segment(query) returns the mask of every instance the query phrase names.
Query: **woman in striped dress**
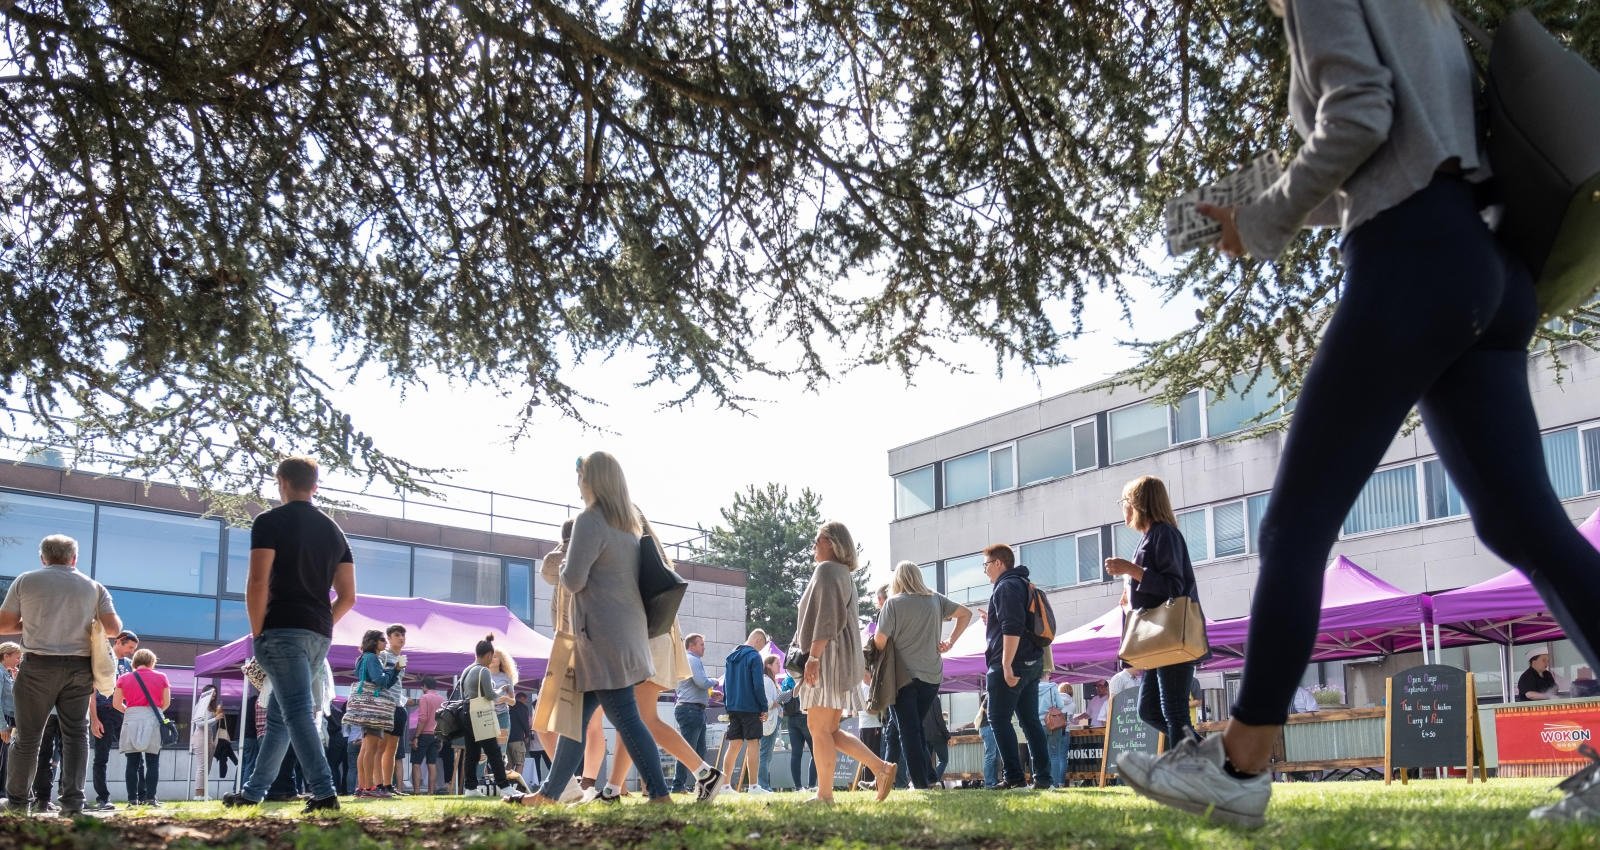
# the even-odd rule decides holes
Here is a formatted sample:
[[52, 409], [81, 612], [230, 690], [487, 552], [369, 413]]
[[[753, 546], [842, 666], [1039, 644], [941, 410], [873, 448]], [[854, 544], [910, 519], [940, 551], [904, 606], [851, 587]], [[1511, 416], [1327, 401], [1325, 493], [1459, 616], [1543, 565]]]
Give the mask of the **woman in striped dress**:
[[896, 765], [881, 759], [852, 734], [839, 728], [841, 716], [845, 710], [861, 711], [866, 707], [859, 688], [864, 672], [864, 660], [857, 617], [857, 595], [852, 575], [858, 566], [858, 552], [851, 535], [841, 522], [828, 522], [819, 529], [815, 543], [816, 570], [799, 603], [797, 641], [809, 654], [798, 695], [812, 735], [818, 781], [816, 801], [827, 803], [833, 802], [833, 777], [839, 750], [868, 766], [877, 778], [877, 800], [883, 800], [893, 787]]

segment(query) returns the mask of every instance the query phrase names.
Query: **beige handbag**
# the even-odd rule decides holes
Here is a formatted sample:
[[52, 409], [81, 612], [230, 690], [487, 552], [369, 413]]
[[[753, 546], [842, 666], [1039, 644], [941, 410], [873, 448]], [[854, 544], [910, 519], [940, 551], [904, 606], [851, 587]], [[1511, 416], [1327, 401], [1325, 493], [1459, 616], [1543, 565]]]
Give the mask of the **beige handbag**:
[[110, 697], [115, 689], [116, 677], [116, 662], [104, 626], [97, 617], [93, 619], [88, 627], [91, 663], [94, 683], [94, 690], [103, 696]]
[[570, 630], [570, 600], [565, 590], [558, 585], [556, 591], [557, 631], [553, 641], [547, 669], [540, 687], [532, 725], [536, 730], [553, 733], [575, 741], [583, 741], [582, 694], [576, 685], [575, 670], [576, 641]]
[[1165, 604], [1132, 611], [1125, 625], [1119, 656], [1133, 668], [1147, 670], [1182, 663], [1196, 662], [1210, 653], [1203, 612], [1197, 599], [1187, 596], [1170, 598]]

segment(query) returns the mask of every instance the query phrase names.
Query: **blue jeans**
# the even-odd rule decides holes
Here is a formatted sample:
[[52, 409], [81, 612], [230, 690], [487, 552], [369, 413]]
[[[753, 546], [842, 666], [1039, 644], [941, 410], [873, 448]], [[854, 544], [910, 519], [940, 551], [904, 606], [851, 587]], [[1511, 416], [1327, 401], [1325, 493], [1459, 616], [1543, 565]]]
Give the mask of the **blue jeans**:
[[790, 752], [791, 776], [797, 789], [817, 786], [817, 775], [814, 754], [809, 771], [809, 783], [801, 785], [801, 768], [804, 749], [812, 747], [812, 739], [810, 734], [806, 716], [801, 713], [784, 717], [787, 727]]
[[938, 685], [917, 679], [913, 679], [898, 691], [893, 709], [901, 745], [901, 752], [908, 764], [911, 786], [918, 789], [928, 789], [933, 784], [923, 727], [928, 711], [937, 699]]
[[774, 749], [782, 724], [770, 734], [763, 736], [760, 743], [758, 775], [757, 782], [763, 788], [771, 790], [770, 763]]
[[255, 762], [245, 782], [242, 794], [248, 800], [259, 801], [265, 798], [291, 745], [308, 789], [314, 799], [323, 799], [337, 794], [313, 713], [311, 688], [313, 665], [321, 663], [327, 656], [331, 641], [329, 637], [303, 629], [272, 629], [263, 631], [254, 641], [255, 656], [272, 686], [265, 732], [259, 740]]
[[[252, 774], [259, 747], [259, 738], [255, 737], [246, 738], [241, 742], [240, 771], [238, 775], [242, 780], [247, 780]], [[242, 719], [241, 724], [245, 722], [254, 722], [248, 719]]]
[[1035, 788], [1048, 788], [1051, 780], [1049, 752], [1044, 728], [1038, 717], [1038, 684], [1041, 673], [1041, 660], [1036, 660], [1030, 663], [1015, 665], [1021, 676], [1016, 688], [1008, 686], [999, 668], [989, 669], [986, 679], [990, 723], [1005, 771], [1006, 782], [1014, 786], [1023, 785], [1026, 781], [1019, 754], [1017, 738], [1012, 722], [1014, 716], [1021, 725], [1028, 743], [1033, 764]]
[[[603, 706], [606, 716], [617, 731], [618, 738], [631, 756], [648, 796], [652, 799], [666, 797], [670, 794], [661, 766], [661, 760], [655, 743], [640, 715], [632, 686], [618, 689], [585, 692], [583, 696], [582, 719], [586, 735], [589, 720], [597, 707]], [[583, 743], [561, 736], [550, 772], [538, 793], [551, 799], [558, 799], [580, 766], [583, 756]]]
[[[677, 703], [674, 712], [675, 722], [685, 740], [704, 761], [706, 747], [706, 737], [705, 706], [697, 703]], [[693, 773], [700, 766], [696, 765], [686, 765], [680, 762], [677, 767], [672, 788], [675, 793], [690, 790], [694, 785]]]
[[998, 748], [991, 725], [983, 725], [979, 729], [984, 748], [983, 761], [983, 779], [985, 787], [992, 787], [998, 784], [999, 780], [998, 763]]
[[1067, 764], [1067, 753], [1069, 741], [1067, 730], [1063, 729], [1053, 732], [1047, 731], [1046, 735], [1050, 761], [1050, 777], [1054, 786], [1061, 787], [1065, 785], [1065, 776]]

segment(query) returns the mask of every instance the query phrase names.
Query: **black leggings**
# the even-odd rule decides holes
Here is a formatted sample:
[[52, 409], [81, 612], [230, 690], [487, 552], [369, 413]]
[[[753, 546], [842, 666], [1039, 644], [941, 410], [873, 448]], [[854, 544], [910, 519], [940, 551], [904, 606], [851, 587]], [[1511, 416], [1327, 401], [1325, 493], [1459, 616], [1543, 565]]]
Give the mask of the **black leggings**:
[[1343, 521], [1412, 406], [1419, 406], [1427, 433], [1472, 515], [1478, 537], [1492, 552], [1525, 573], [1588, 663], [1600, 665], [1600, 553], [1577, 532], [1550, 484], [1529, 389], [1527, 347], [1539, 318], [1527, 270], [1504, 251], [1479, 217], [1471, 188], [1458, 178], [1438, 177], [1429, 186], [1349, 233], [1344, 242], [1345, 290], [1308, 372], [1285, 443], [1260, 536], [1261, 566], [1253, 602], [1243, 677], [1233, 716], [1250, 725], [1281, 725], [1312, 652], [1322, 594], [1323, 568]]

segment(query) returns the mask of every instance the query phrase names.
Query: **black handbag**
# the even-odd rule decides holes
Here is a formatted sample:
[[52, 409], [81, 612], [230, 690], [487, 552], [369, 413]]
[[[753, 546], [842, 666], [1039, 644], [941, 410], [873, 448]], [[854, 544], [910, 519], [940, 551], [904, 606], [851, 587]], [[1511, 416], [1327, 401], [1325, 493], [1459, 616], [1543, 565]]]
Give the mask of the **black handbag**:
[[165, 716], [164, 712], [156, 705], [147, 687], [136, 670], [132, 674], [146, 698], [148, 706], [154, 710], [157, 716], [162, 748], [177, 746], [179, 733], [175, 722]]
[[639, 572], [638, 583], [647, 618], [647, 634], [652, 638], [667, 634], [671, 631], [683, 598], [688, 588], [688, 582], [666, 565], [654, 540], [647, 534], [640, 538]]
[[1528, 266], [1535, 280], [1539, 308], [1545, 317], [1558, 316], [1587, 303], [1600, 286], [1600, 72], [1549, 34], [1526, 8], [1518, 8], [1503, 21], [1492, 37], [1454, 9], [1457, 22], [1472, 40], [1488, 51], [1488, 66], [1479, 65], [1486, 115], [1486, 146], [1495, 186], [1506, 208], [1497, 233]]
[[785, 659], [785, 669], [795, 677], [798, 682], [803, 680], [806, 665], [810, 657], [809, 653], [796, 644], [790, 647]]

